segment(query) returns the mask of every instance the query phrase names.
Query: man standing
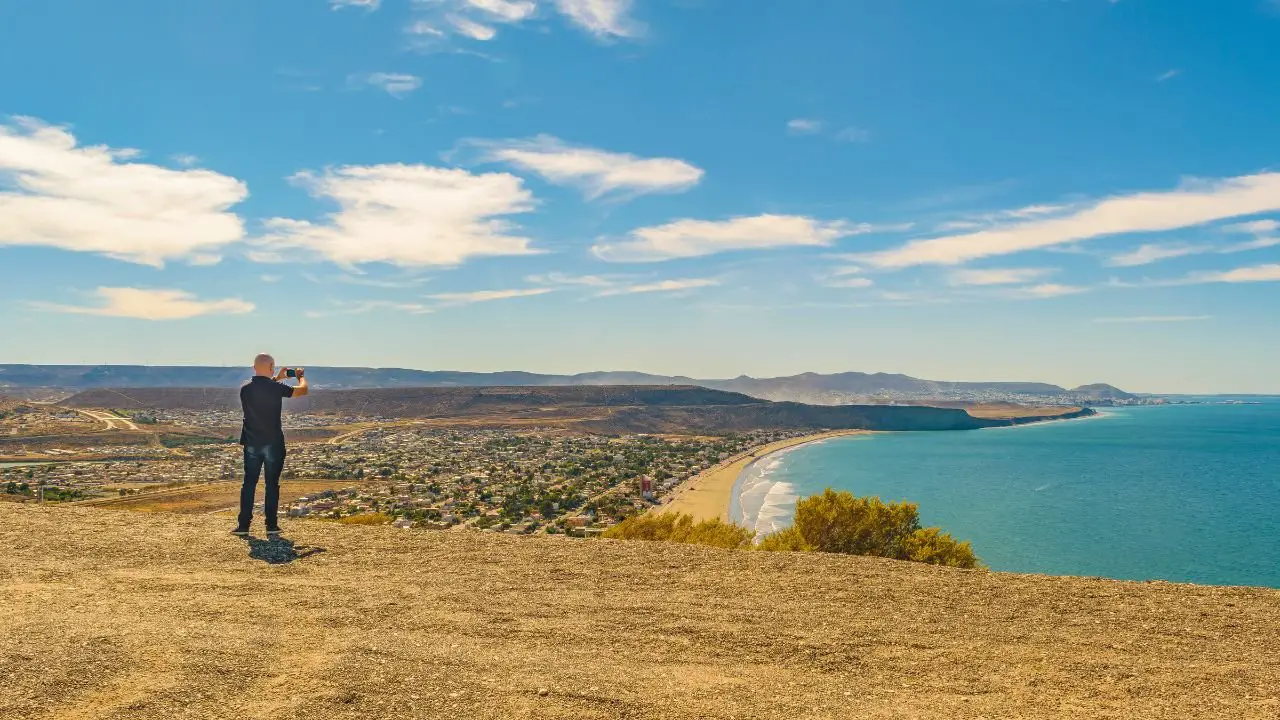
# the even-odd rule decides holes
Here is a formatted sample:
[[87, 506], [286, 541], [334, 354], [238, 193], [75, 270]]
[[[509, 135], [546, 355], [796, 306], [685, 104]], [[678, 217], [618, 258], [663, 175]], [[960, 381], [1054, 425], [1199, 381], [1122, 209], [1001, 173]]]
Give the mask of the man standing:
[[[231, 533], [241, 536], [248, 535], [257, 483], [264, 466], [266, 476], [264, 508], [267, 535], [279, 534], [277, 515], [279, 499], [279, 480], [283, 469], [286, 452], [281, 419], [283, 398], [304, 397], [308, 392], [308, 385], [301, 367], [292, 372], [285, 368], [275, 371], [274, 357], [261, 353], [254, 360], [254, 377], [240, 388], [240, 396], [244, 417], [240, 442], [243, 447], [244, 465], [244, 478], [240, 498], [240, 507], [237, 526]], [[290, 386], [279, 381], [290, 375], [297, 377], [298, 385]]]

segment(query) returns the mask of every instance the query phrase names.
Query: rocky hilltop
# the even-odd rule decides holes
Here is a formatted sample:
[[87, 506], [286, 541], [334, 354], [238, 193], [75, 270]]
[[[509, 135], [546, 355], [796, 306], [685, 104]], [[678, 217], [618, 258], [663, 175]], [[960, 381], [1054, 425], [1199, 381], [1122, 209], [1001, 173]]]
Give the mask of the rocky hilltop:
[[0, 505], [0, 542], [6, 560], [0, 573], [0, 718], [89, 720], [252, 717], [289, 719], [478, 718], [1094, 718], [1275, 718], [1280, 708], [1280, 591], [1046, 577], [957, 570], [868, 558], [724, 551], [686, 546], [355, 527], [316, 521], [288, 524], [282, 541], [232, 538], [222, 518]]

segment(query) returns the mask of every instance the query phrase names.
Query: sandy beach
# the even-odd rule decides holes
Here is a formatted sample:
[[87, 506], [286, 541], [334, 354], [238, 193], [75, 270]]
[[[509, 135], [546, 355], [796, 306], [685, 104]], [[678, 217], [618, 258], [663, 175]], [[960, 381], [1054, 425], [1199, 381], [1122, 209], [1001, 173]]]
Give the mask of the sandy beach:
[[740, 474], [753, 462], [770, 454], [800, 445], [843, 436], [866, 434], [866, 430], [839, 430], [798, 437], [772, 443], [732, 457], [690, 479], [678, 489], [670, 501], [651, 511], [656, 513], [673, 512], [690, 514], [698, 521], [717, 518], [728, 521], [733, 489]]

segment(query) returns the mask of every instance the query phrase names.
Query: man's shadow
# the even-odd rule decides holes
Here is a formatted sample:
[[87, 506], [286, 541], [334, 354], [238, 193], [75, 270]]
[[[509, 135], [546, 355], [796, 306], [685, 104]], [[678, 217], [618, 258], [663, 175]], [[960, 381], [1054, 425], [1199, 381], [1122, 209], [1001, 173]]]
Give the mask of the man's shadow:
[[251, 537], [245, 538], [250, 550], [249, 557], [253, 559], [261, 560], [269, 564], [287, 564], [314, 555], [325, 552], [326, 548], [301, 545], [295, 546], [294, 541], [278, 536], [262, 539]]

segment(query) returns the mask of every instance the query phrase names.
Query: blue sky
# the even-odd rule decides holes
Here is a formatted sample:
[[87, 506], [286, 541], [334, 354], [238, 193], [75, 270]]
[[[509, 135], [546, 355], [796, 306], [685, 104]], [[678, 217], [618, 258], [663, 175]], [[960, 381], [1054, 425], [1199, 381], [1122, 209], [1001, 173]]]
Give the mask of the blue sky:
[[263, 349], [292, 364], [570, 372], [619, 368], [707, 377], [863, 370], [954, 380], [1036, 379], [1068, 385], [1105, 381], [1140, 392], [1280, 392], [1280, 52], [1280, 4], [1269, 0], [847, 0], [226, 0], [83, 2], [0, 3], [0, 176], [0, 362], [242, 364]]

